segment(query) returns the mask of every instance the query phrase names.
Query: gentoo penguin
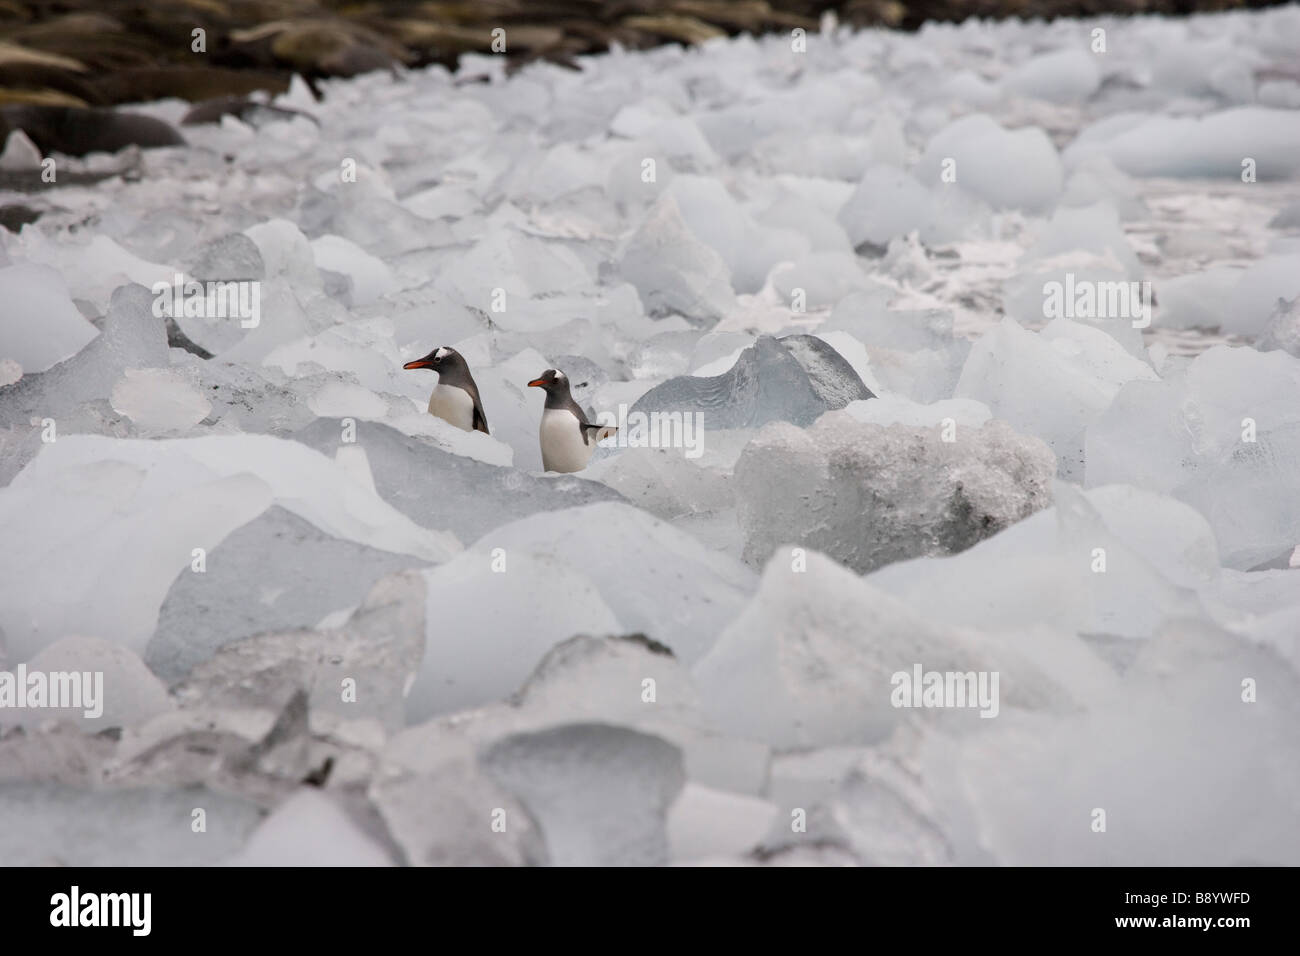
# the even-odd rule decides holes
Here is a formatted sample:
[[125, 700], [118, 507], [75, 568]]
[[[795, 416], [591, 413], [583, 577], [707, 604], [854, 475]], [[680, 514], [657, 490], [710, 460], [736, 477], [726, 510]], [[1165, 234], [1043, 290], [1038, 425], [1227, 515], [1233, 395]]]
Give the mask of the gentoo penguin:
[[477, 386], [463, 357], [451, 347], [439, 347], [421, 359], [406, 363], [404, 369], [430, 369], [439, 373], [439, 380], [431, 394], [428, 405], [428, 412], [466, 431], [476, 430], [489, 434], [488, 425], [483, 411]]
[[586, 467], [593, 453], [596, 443], [616, 433], [617, 427], [589, 423], [583, 410], [572, 397], [567, 375], [555, 369], [548, 369], [527, 384], [531, 387], [539, 387], [545, 390], [546, 398], [539, 431], [539, 438], [544, 470], [565, 473], [576, 472]]

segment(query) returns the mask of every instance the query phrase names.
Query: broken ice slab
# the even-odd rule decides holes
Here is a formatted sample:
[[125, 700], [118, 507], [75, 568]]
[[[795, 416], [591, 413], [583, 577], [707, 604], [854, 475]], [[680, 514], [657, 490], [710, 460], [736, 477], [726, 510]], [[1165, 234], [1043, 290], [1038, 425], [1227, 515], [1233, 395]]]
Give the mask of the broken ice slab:
[[204, 573], [179, 572], [159, 609], [157, 626], [145, 649], [144, 657], [152, 671], [168, 682], [176, 682], [227, 644], [259, 633], [314, 628], [331, 613], [360, 604], [373, 584], [386, 575], [407, 568], [425, 566], [425, 561], [327, 534], [309, 522], [274, 504], [249, 522], [234, 530], [206, 555]]
[[[754, 586], [755, 574], [731, 556], [710, 550], [696, 539], [625, 503], [607, 502], [555, 511], [540, 512], [487, 532], [470, 550], [488, 560], [496, 553], [508, 562], [521, 552], [569, 566], [594, 583], [604, 603], [624, 626], [669, 646], [688, 665], [707, 650], [721, 627], [734, 615]], [[638, 581], [638, 587], [629, 588], [627, 581]]]
[[680, 751], [665, 740], [625, 728], [599, 724], [569, 724], [541, 731], [511, 735], [489, 747], [480, 760], [485, 773], [520, 800], [541, 827], [553, 865], [628, 866], [660, 865], [668, 861], [668, 842], [664, 815], [686, 781]]
[[[22, 826], [6, 826], [0, 834], [0, 866], [200, 866], [216, 864], [235, 851], [259, 822], [262, 809], [256, 804], [207, 787], [163, 788], [77, 788], [56, 784], [0, 782], [0, 816], [11, 822], [22, 821]], [[196, 811], [202, 811], [203, 832], [195, 832]]]
[[630, 413], [694, 413], [705, 430], [752, 427], [779, 420], [802, 426], [810, 424], [825, 411], [842, 408], [850, 402], [874, 397], [846, 359], [825, 342], [811, 335], [793, 335], [780, 339], [764, 335], [743, 352], [728, 371], [713, 377], [684, 376], [671, 379], [645, 393], [633, 406]]
[[441, 561], [460, 550], [460, 542], [446, 532], [422, 528], [388, 504], [340, 464], [299, 443], [264, 435], [221, 435], [157, 441], [107, 439], [101, 436], [69, 435], [47, 445], [0, 494], [0, 535], [45, 542], [45, 560], [33, 564], [20, 549], [0, 552], [0, 617], [13, 655], [22, 661], [68, 632], [119, 641], [141, 653], [156, 628], [159, 609], [178, 573], [201, 574], [208, 556], [228, 534], [276, 503], [333, 537], [430, 562]]
[[943, 422], [928, 428], [874, 425], [859, 421], [847, 413], [825, 415], [807, 431], [776, 422], [761, 430], [737, 461], [734, 482], [742, 527], [746, 530], [745, 558], [751, 565], [763, 564], [780, 544], [802, 545], [823, 551], [861, 573], [910, 557], [958, 552], [1049, 505], [1055, 461], [1041, 441], [1016, 433], [1002, 421], [976, 428], [954, 425], [947, 439]]
[[463, 541], [472, 541], [498, 526], [538, 512], [567, 508], [599, 501], [621, 501], [617, 492], [596, 482], [570, 475], [546, 477], [528, 475], [515, 468], [500, 467], [444, 451], [415, 436], [407, 435], [381, 423], [357, 421], [353, 441], [345, 444], [338, 420], [320, 419], [294, 434], [294, 439], [331, 457], [342, 448], [359, 448], [365, 452], [376, 493], [388, 503], [423, 527], [449, 529]]

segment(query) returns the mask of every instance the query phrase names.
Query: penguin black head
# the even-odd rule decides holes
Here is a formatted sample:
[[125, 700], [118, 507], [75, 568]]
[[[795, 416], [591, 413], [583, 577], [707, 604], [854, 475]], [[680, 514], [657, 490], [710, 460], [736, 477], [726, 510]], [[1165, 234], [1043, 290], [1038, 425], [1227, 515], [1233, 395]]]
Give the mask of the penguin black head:
[[439, 371], [457, 366], [463, 363], [463, 359], [457, 351], [449, 347], [438, 347], [423, 358], [405, 364], [403, 368], [407, 370], [420, 369], [428, 369]]
[[550, 393], [563, 391], [568, 392], [568, 379], [564, 373], [555, 369], [547, 369], [539, 376], [528, 383], [528, 387], [539, 387]]

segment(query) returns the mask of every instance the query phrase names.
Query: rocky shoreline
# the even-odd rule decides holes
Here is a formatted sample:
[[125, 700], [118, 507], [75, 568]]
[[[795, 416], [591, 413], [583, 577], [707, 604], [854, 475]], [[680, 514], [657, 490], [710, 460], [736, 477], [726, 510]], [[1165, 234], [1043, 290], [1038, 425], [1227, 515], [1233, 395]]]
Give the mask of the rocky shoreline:
[[614, 44], [635, 50], [665, 43], [699, 43], [716, 36], [816, 28], [826, 13], [850, 25], [915, 29], [928, 20], [957, 21], [972, 17], [1054, 17], [1152, 13], [1174, 14], [1276, 5], [1256, 0], [859, 0], [838, 3], [804, 0], [554, 0], [543, 3], [508, 0], [352, 3], [333, 0], [73, 0], [53, 5], [38, 0], [0, 0], [0, 104], [85, 108], [177, 97], [194, 103], [260, 91], [282, 92], [296, 72], [312, 84], [325, 78], [438, 63], [452, 67], [465, 53], [505, 53], [513, 69], [537, 59], [571, 64], [576, 56], [604, 51]]

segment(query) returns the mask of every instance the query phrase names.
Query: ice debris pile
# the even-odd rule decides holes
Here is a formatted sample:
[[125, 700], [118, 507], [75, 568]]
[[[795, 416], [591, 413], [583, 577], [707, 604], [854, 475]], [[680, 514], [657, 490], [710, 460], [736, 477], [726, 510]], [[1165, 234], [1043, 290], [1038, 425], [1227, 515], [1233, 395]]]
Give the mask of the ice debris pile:
[[[468, 55], [459, 67], [329, 82], [319, 103], [298, 83], [269, 110], [190, 129], [188, 146], [56, 161], [58, 170], [96, 174], [27, 199], [41, 217], [0, 240], [0, 813], [0, 864], [1286, 864], [1300, 864], [1300, 506], [1300, 90], [1294, 70], [1300, 9], [1247, 14], [927, 27], [914, 36], [829, 29], [798, 49], [780, 35], [582, 59], [580, 71]], [[581, 474], [543, 474], [537, 440], [542, 397], [525, 384], [548, 366], [568, 371], [577, 401], [621, 426]], [[463, 432], [424, 412], [434, 377], [401, 368], [440, 344], [455, 346], [473, 370], [493, 432]], [[34, 146], [12, 141], [7, 174], [40, 173]], [[186, 105], [164, 100], [138, 109], [174, 124]]]

